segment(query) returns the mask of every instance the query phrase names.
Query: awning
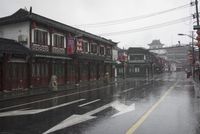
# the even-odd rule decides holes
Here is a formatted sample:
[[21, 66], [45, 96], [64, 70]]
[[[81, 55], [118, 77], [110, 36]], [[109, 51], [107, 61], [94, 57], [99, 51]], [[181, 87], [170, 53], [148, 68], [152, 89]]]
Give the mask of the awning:
[[103, 62], [106, 63], [117, 64], [117, 62], [115, 61], [110, 60], [107, 60]]
[[105, 59], [105, 57], [93, 54], [75, 54], [71, 57], [74, 57], [80, 59], [89, 60], [93, 60], [104, 61]]
[[13, 40], [8, 39], [0, 38], [0, 54], [2, 55], [3, 53], [16, 54], [30, 55], [31, 54], [31, 50], [26, 47], [23, 45]]
[[36, 54], [33, 56], [36, 57], [47, 58], [58, 59], [62, 59], [71, 60], [71, 58], [64, 56], [50, 55]]

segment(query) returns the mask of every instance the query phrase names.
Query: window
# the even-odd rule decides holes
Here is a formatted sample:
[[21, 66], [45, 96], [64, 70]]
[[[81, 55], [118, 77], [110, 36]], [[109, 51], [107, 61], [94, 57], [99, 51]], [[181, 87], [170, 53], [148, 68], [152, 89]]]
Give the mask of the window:
[[144, 60], [144, 55], [138, 55], [140, 54], [136, 55], [130, 55], [130, 60]]
[[53, 36], [54, 40], [53, 44], [54, 42], [54, 46], [61, 48], [64, 48], [64, 36], [58, 35], [54, 34], [56, 35]]
[[140, 68], [139, 67], [135, 67], [135, 73], [139, 73], [140, 72]]
[[100, 54], [103, 55], [106, 53], [103, 51], [105, 51], [103, 46], [101, 46], [100, 49]]
[[91, 44], [91, 52], [93, 53], [97, 53], [97, 44], [93, 44], [95, 43]]
[[84, 41], [82, 45], [83, 49], [83, 52], [88, 52], [88, 47], [89, 43]]
[[134, 68], [132, 67], [129, 68], [129, 73], [134, 73]]
[[110, 48], [106, 48], [106, 55], [111, 55], [111, 49]]
[[48, 33], [46, 31], [36, 30], [34, 30], [34, 43], [42, 45], [47, 45], [48, 43], [48, 37], [47, 39], [48, 35], [47, 37]]

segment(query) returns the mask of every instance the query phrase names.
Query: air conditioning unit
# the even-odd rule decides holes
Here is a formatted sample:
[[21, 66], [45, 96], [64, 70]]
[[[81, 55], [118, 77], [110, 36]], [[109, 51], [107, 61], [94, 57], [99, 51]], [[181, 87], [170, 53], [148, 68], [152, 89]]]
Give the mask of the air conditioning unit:
[[26, 35], [19, 35], [18, 38], [18, 42], [24, 44], [25, 46], [28, 42], [28, 39]]

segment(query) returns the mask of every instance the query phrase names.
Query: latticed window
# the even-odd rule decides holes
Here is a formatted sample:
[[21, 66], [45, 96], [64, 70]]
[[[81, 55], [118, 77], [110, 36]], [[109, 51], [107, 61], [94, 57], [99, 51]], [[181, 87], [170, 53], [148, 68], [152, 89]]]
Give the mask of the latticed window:
[[54, 38], [54, 43], [53, 41], [54, 45], [55, 46], [60, 48], [64, 48], [64, 36], [59, 35], [55, 34], [53, 38]]
[[106, 55], [111, 55], [111, 48], [106, 48]]
[[139, 73], [140, 72], [140, 68], [138, 67], [133, 68], [135, 69], [135, 73]]
[[84, 41], [82, 45], [83, 48], [83, 52], [88, 52], [88, 49], [89, 43]]
[[97, 53], [97, 44], [96, 43], [92, 43], [91, 46], [91, 52], [93, 53]]
[[100, 49], [100, 54], [103, 55], [106, 53], [103, 51], [105, 51], [103, 46], [101, 46]]
[[48, 43], [48, 33], [46, 31], [38, 30], [34, 30], [34, 43], [42, 45], [47, 45]]

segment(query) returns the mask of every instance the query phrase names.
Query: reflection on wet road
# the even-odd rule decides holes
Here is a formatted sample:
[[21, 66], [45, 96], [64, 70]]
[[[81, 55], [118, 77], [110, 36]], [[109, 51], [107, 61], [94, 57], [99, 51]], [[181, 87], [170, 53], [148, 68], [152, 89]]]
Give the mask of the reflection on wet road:
[[103, 134], [128, 134], [132, 133], [137, 134], [167, 134], [171, 133], [182, 134], [199, 134], [200, 132], [199, 126], [200, 112], [200, 99], [196, 97], [196, 94], [193, 83], [190, 79], [186, 79], [184, 73], [178, 72], [179, 73], [166, 74], [160, 75], [153, 79], [139, 78], [129, 78], [124, 81], [117, 82], [110, 85], [106, 85], [97, 87], [92, 87], [78, 88], [71, 91], [67, 91], [47, 96], [40, 96], [33, 98], [29, 98], [18, 100], [4, 102], [0, 102], [1, 107], [0, 110], [0, 133], [6, 132], [10, 134], [52, 134], [50, 133], [59, 134]]

